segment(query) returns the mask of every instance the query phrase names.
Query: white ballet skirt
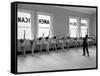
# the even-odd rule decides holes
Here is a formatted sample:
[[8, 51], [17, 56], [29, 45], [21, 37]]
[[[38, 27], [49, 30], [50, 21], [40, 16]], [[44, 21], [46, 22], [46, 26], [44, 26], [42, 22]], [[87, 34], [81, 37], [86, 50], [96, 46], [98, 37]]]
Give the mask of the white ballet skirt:
[[42, 41], [37, 41], [37, 45], [42, 45]]
[[56, 41], [55, 40], [51, 40], [51, 43], [56, 43]]
[[63, 41], [61, 40], [58, 41], [61, 43], [63, 43]]

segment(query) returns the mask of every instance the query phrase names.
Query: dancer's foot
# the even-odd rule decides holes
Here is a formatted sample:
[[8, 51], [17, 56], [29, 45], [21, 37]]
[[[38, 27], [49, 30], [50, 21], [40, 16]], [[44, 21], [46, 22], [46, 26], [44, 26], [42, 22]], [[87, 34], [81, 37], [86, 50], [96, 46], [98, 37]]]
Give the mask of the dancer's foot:
[[89, 53], [88, 56], [89, 58]]
[[84, 56], [85, 56], [85, 54], [81, 55]]

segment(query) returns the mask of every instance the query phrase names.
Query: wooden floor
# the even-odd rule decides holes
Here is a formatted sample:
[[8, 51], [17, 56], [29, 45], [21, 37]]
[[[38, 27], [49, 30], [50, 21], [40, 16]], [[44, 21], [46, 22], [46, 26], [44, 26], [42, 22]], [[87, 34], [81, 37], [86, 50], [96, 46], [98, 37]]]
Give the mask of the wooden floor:
[[79, 48], [72, 48], [68, 50], [68, 49], [63, 50], [65, 51], [59, 50], [59, 52], [51, 52], [48, 54], [45, 53], [41, 54], [36, 54], [33, 56], [30, 54], [29, 54], [25, 56], [26, 57], [19, 55], [17, 59], [18, 59], [17, 64], [18, 64], [17, 68], [18, 66], [18, 72], [26, 72], [39, 71], [43, 71], [58, 70], [73, 69], [89, 68], [95, 68], [96, 66], [96, 47], [94, 46], [90, 46], [92, 47], [89, 47], [90, 56], [89, 57], [87, 56], [82, 56], [82, 53], [83, 49]]

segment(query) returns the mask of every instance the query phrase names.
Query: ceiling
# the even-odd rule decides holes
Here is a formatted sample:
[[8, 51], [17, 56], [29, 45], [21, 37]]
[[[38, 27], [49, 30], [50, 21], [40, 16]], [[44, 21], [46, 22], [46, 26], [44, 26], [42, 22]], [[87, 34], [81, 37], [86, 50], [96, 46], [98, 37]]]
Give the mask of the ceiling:
[[63, 7], [65, 6], [61, 7], [57, 6], [57, 7], [65, 9], [74, 11], [83, 13], [90, 14], [96, 14], [96, 8], [92, 8], [82, 7]]

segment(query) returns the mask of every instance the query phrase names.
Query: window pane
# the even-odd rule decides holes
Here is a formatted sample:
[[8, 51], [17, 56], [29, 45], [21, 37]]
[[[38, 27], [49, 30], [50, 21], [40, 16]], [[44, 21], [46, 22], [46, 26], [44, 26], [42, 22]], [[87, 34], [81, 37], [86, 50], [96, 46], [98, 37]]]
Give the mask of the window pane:
[[70, 37], [76, 37], [76, 30], [75, 29], [71, 29], [70, 32]]
[[51, 23], [50, 20], [50, 16], [46, 15], [38, 15], [38, 23], [39, 25], [37, 26], [42, 27], [50, 27]]
[[50, 29], [50, 24], [39, 24], [38, 28], [39, 27], [49, 27]]
[[18, 26], [29, 27], [31, 27], [31, 14], [29, 13], [22, 12], [18, 12], [18, 18], [17, 16], [18, 20]]
[[77, 29], [77, 23], [78, 23], [76, 18], [69, 18], [69, 27], [70, 33], [70, 37], [76, 37]]
[[87, 20], [83, 19], [81, 19], [81, 23], [86, 23], [87, 25]]
[[44, 32], [44, 37], [47, 37], [49, 33], [49, 29], [43, 29], [39, 28], [39, 37], [43, 37], [42, 36]]
[[17, 35], [18, 39], [24, 39], [24, 28], [18, 28], [18, 32]]
[[18, 28], [18, 39], [23, 39], [24, 37], [24, 30], [26, 34], [25, 35], [25, 39], [30, 39], [28, 40], [32, 39], [31, 32], [31, 28]]
[[85, 37], [87, 33], [87, 30], [81, 30], [81, 33], [82, 37]]
[[76, 22], [77, 22], [77, 19], [75, 18], [70, 18], [69, 20], [71, 23]]
[[88, 23], [88, 21], [84, 19], [81, 19], [81, 36], [84, 37], [85, 37], [86, 33], [87, 35], [87, 31], [88, 27], [87, 29]]
[[[47, 37], [48, 36], [51, 29], [50, 30], [51, 24], [51, 17], [49, 15], [45, 15], [41, 14], [39, 15], [38, 16], [38, 37], [42, 37], [42, 36], [44, 32], [44, 37]], [[51, 35], [51, 34], [50, 33], [50, 35]], [[49, 35], [49, 37], [50, 37], [50, 36]]]

